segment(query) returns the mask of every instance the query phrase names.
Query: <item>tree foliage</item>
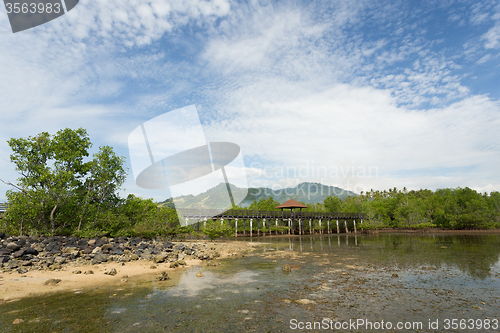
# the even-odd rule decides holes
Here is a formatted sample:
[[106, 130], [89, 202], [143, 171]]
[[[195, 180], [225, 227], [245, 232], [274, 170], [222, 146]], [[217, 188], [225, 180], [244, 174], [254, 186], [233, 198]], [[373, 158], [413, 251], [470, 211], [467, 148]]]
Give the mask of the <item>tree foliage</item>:
[[95, 223], [108, 210], [117, 206], [120, 202], [118, 191], [126, 176], [124, 165], [125, 159], [116, 155], [110, 146], [101, 146], [91, 160], [87, 161], [88, 151], [92, 146], [87, 131], [81, 128], [74, 130], [67, 128], [59, 131], [54, 135], [44, 132], [33, 137], [23, 138], [13, 138], [7, 141], [13, 152], [10, 157], [20, 175], [16, 184], [8, 183], [14, 188], [6, 193], [9, 202], [8, 217], [10, 227], [36, 231], [40, 233], [49, 233], [78, 231]]
[[417, 228], [427, 226], [435, 226], [443, 228], [461, 229], [488, 228], [500, 226], [500, 192], [493, 192], [489, 195], [479, 193], [469, 187], [452, 189], [440, 189], [434, 192], [426, 189], [408, 191], [405, 187], [403, 190], [393, 189], [381, 191], [372, 190], [357, 197], [349, 197], [343, 200], [333, 197], [327, 198], [324, 203], [325, 208], [333, 212], [358, 212], [366, 214], [368, 224], [364, 226], [382, 227]]

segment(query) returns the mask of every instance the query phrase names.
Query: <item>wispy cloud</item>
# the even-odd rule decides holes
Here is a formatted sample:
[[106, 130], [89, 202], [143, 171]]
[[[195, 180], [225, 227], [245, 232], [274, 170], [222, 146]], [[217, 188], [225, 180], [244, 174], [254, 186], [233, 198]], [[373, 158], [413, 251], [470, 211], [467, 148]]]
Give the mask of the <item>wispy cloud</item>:
[[[492, 70], [498, 66], [500, 39], [498, 4], [488, 1], [470, 3], [461, 1], [420, 2], [324, 1], [283, 3], [268, 1], [172, 1], [152, 0], [96, 1], [83, 0], [69, 14], [25, 33], [0, 35], [0, 74], [0, 117], [11, 125], [0, 133], [0, 153], [8, 157], [9, 150], [5, 142], [8, 138], [32, 135], [42, 131], [54, 132], [63, 127], [86, 127], [97, 145], [112, 144], [120, 154], [127, 155], [127, 135], [139, 124], [162, 113], [191, 104], [199, 105], [201, 119], [211, 140], [231, 141], [240, 145], [249, 162], [258, 161], [269, 167], [313, 165], [329, 167], [376, 166], [377, 177], [331, 177], [325, 180], [311, 174], [304, 178], [284, 175], [267, 181], [283, 185], [305, 180], [316, 180], [338, 186], [347, 181], [376, 188], [399, 186], [415, 187], [470, 186], [483, 189], [500, 189], [500, 179], [492, 166], [498, 163], [499, 142], [497, 137], [500, 109], [495, 91], [487, 85], [474, 85], [474, 77], [480, 76], [486, 66]], [[126, 184], [127, 191], [161, 199], [166, 193], [148, 192], [137, 187], [130, 176]], [[5, 156], [0, 162], [1, 171], [10, 179], [15, 178], [13, 167]], [[0, 14], [0, 29], [9, 30], [7, 17]], [[258, 182], [260, 169], [249, 165], [253, 179]]]

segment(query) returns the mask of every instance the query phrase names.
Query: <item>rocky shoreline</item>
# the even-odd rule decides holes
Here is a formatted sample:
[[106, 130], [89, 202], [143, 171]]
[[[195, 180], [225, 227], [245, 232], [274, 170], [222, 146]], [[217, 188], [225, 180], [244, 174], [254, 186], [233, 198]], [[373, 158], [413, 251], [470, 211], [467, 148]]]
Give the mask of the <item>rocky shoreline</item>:
[[0, 232], [0, 272], [11, 272], [16, 271], [21, 274], [34, 270], [54, 271], [62, 269], [66, 266], [75, 266], [96, 265], [109, 262], [114, 262], [124, 265], [128, 262], [142, 260], [148, 260], [157, 263], [171, 263], [170, 267], [177, 267], [184, 260], [192, 259], [211, 260], [220, 257], [220, 248], [215, 245], [218, 243], [198, 242], [173, 242], [124, 237], [110, 238], [103, 237], [99, 238], [85, 239], [74, 237], [64, 237], [60, 236], [46, 237], [10, 236]]

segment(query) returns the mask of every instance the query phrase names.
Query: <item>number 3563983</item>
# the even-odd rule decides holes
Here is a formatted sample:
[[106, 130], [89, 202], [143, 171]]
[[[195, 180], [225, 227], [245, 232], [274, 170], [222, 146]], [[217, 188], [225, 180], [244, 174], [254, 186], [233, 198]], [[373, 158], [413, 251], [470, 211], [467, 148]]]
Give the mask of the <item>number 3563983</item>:
[[13, 14], [18, 14], [22, 13], [26, 14], [30, 13], [31, 14], [40, 13], [38, 14], [45, 13], [56, 13], [56, 14], [60, 13], [62, 9], [60, 3], [54, 3], [56, 4], [48, 3], [6, 3], [6, 9], [8, 14], [15, 13]]

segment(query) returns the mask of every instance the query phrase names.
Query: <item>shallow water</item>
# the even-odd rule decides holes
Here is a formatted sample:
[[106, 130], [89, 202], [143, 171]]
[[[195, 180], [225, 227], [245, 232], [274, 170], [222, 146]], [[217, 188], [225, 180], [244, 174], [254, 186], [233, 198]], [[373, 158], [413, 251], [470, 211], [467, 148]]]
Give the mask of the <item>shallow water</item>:
[[[256, 238], [251, 241], [265, 242], [257, 252], [243, 258], [221, 260], [222, 267], [189, 267], [171, 275], [173, 279], [163, 282], [154, 281], [154, 275], [145, 280], [131, 281], [123, 286], [103, 288], [33, 298], [0, 305], [0, 332], [161, 332], [173, 330], [183, 332], [285, 332], [298, 330], [300, 321], [307, 329], [307, 323], [311, 321], [311, 332], [333, 327], [334, 331], [357, 332], [416, 332], [431, 332], [499, 331], [500, 327], [493, 329], [499, 314], [500, 278], [500, 235], [349, 235]], [[454, 328], [445, 319], [457, 319], [466, 325], [466, 329]], [[23, 318], [25, 324], [11, 325], [15, 318]], [[291, 272], [281, 271], [284, 264], [291, 266]], [[484, 326], [487, 317], [490, 321], [490, 328], [486, 330]], [[395, 329], [398, 322], [403, 324], [402, 329]], [[204, 277], [196, 277], [201, 270]], [[380, 327], [382, 319], [386, 327]], [[359, 326], [351, 325], [358, 320]], [[371, 328], [365, 321], [371, 321]]]

